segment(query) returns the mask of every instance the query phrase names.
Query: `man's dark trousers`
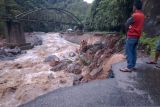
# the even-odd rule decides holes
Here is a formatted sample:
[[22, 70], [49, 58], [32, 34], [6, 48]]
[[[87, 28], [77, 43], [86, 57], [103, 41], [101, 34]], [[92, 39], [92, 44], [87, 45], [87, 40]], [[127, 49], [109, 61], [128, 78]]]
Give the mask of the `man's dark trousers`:
[[126, 46], [125, 50], [126, 49], [127, 60], [128, 66], [127, 64], [128, 69], [131, 69], [135, 67], [137, 59], [137, 47], [139, 39], [137, 38], [128, 38], [126, 41]]

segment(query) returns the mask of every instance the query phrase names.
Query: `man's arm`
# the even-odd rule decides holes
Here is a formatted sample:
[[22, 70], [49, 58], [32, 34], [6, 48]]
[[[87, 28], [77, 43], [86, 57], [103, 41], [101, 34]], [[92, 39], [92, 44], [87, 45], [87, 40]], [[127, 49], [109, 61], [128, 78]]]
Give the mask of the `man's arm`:
[[128, 30], [130, 25], [134, 23], [134, 19], [135, 18], [131, 17], [126, 21], [125, 26], [126, 33]]

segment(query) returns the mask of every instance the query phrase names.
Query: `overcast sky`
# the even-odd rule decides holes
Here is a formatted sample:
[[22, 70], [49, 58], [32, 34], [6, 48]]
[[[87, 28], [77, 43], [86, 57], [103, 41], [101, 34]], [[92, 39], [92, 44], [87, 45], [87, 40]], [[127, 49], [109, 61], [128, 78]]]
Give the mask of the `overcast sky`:
[[89, 3], [91, 3], [95, 0], [83, 0]]

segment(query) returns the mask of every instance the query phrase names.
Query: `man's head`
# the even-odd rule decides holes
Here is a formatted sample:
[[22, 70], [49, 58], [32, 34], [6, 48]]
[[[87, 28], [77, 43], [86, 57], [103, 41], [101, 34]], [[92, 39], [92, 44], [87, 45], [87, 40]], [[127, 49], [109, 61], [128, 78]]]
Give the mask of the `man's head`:
[[143, 4], [141, 0], [135, 0], [133, 6], [133, 11], [140, 10], [142, 9]]

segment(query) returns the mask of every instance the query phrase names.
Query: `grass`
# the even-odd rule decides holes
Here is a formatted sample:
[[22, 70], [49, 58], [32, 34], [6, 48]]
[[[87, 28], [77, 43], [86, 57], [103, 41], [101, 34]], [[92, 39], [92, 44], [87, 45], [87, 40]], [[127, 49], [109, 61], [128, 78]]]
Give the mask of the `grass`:
[[[160, 35], [149, 37], [144, 33], [143, 34], [143, 35], [140, 40], [140, 44], [142, 44], [148, 47], [148, 49], [150, 49], [149, 53], [151, 57], [154, 57], [156, 50], [156, 44], [159, 39], [160, 41]], [[125, 34], [121, 33], [120, 35], [123, 39], [125, 36]]]

